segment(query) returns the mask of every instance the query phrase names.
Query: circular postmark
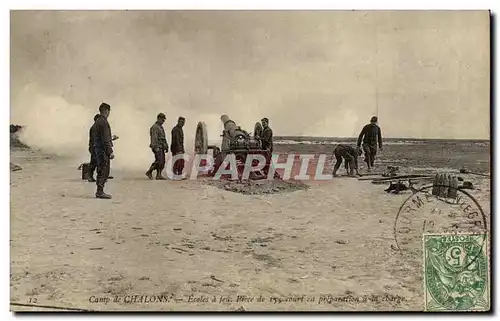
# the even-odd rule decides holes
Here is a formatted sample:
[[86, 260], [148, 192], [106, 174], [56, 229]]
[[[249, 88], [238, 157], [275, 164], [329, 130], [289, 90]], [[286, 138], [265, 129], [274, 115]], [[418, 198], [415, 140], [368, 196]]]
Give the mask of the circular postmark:
[[486, 241], [487, 223], [486, 216], [480, 205], [474, 197], [466, 191], [458, 189], [456, 197], [452, 198], [446, 198], [437, 196], [432, 194], [433, 185], [423, 187], [416, 191], [404, 201], [397, 213], [394, 224], [394, 236], [396, 244], [395, 250], [417, 253], [421, 253], [422, 249], [422, 236], [427, 233], [472, 233], [483, 234], [482, 243]]

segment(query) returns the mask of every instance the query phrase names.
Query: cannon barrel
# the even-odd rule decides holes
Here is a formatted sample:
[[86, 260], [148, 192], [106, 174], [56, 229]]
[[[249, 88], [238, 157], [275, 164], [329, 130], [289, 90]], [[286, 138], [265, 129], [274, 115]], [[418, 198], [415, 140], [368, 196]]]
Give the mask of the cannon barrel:
[[236, 149], [247, 149], [249, 148], [254, 149], [258, 149], [260, 146], [260, 142], [254, 139], [245, 131], [240, 128], [234, 121], [229, 118], [229, 116], [224, 114], [220, 118], [224, 126], [224, 131], [222, 139], [221, 151], [228, 151]]
[[235, 137], [239, 134], [243, 134], [237, 129], [237, 127], [236, 123], [232, 120], [230, 119], [228, 115], [222, 115], [221, 118], [220, 118], [224, 126], [224, 130], [228, 133], [230, 137], [234, 138]]
[[247, 133], [239, 128], [234, 121], [230, 119], [228, 115], [222, 115], [221, 118], [222, 124], [223, 122], [225, 132], [226, 132], [231, 139], [236, 139], [234, 138], [242, 137], [249, 138]]
[[[235, 156], [237, 161], [238, 173], [240, 179], [249, 154], [256, 154], [263, 155], [266, 159], [266, 165], [262, 170], [262, 175], [250, 176], [250, 179], [258, 179], [257, 176], [262, 178], [268, 173], [271, 162], [271, 154], [269, 150], [263, 150], [262, 145], [259, 139], [261, 129], [260, 122], [255, 125], [255, 132], [257, 135], [252, 136], [247, 132], [239, 127], [228, 115], [224, 114], [220, 117], [224, 129], [221, 136], [222, 140], [221, 147], [219, 148], [213, 145], [208, 146], [207, 130], [205, 122], [199, 122], [196, 130], [195, 143], [195, 150], [197, 154], [206, 154], [209, 149], [213, 149], [214, 161], [208, 175], [213, 175], [218, 172], [219, 168], [223, 165], [227, 155], [231, 154]], [[199, 162], [205, 166], [206, 162]], [[275, 172], [275, 177], [278, 175]]]

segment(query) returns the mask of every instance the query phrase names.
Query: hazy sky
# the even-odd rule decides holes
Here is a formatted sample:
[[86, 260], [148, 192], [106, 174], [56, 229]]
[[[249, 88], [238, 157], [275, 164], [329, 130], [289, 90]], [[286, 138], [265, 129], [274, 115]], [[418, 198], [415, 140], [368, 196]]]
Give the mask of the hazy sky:
[[444, 138], [489, 138], [489, 12], [418, 11], [414, 12], [312, 11], [236, 12], [196, 11], [126, 11], [20, 12], [11, 13], [11, 122], [40, 127], [32, 133], [34, 138], [45, 135], [51, 139], [68, 134], [86, 138], [91, 118], [102, 100], [112, 104], [111, 124], [115, 123], [114, 132], [136, 129], [139, 122], [146, 134], [158, 111], [167, 113], [169, 128], [180, 114], [187, 116], [186, 135], [190, 136], [199, 120], [208, 122], [210, 135], [218, 140], [220, 114], [225, 113], [251, 131], [256, 121], [265, 116], [269, 118], [275, 135], [354, 136], [376, 111], [378, 87], [378, 113], [385, 137]]

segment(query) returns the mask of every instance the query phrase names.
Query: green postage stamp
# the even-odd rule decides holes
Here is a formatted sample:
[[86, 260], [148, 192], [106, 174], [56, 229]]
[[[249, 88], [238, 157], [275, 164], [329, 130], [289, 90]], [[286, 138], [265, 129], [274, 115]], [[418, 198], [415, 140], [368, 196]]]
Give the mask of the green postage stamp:
[[424, 234], [423, 238], [425, 311], [433, 312], [468, 311], [488, 311], [490, 307], [489, 261], [487, 244], [489, 236], [485, 233], [467, 234]]

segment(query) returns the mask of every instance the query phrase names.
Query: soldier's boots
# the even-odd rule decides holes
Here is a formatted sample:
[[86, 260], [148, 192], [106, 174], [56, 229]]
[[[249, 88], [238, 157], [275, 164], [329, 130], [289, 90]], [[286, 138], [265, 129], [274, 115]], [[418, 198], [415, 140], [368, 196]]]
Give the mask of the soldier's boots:
[[154, 169], [155, 171], [155, 166], [152, 165], [150, 168], [145, 174], [151, 181], [153, 178], [152, 173]]
[[97, 189], [96, 195], [95, 193], [96, 198], [101, 199], [111, 199], [112, 197], [111, 195], [104, 193], [103, 188], [99, 187]]
[[156, 177], [156, 180], [165, 180], [167, 179], [160, 174], [159, 173]]
[[162, 172], [161, 170], [157, 170], [156, 180], [166, 180], [166, 178], [162, 176], [161, 172]]

